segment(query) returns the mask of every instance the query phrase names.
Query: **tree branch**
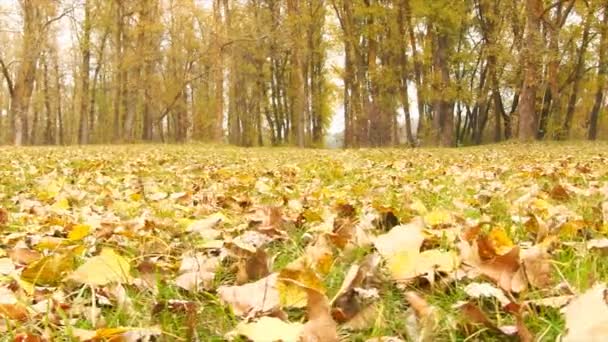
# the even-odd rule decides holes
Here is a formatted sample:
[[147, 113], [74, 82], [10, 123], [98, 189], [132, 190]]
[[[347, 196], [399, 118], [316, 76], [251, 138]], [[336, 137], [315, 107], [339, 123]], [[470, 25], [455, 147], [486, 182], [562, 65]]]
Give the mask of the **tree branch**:
[[0, 56], [0, 63], [1, 71], [4, 76], [6, 80], [10, 96], [12, 97], [14, 93], [14, 87], [9, 71], [2, 58]]

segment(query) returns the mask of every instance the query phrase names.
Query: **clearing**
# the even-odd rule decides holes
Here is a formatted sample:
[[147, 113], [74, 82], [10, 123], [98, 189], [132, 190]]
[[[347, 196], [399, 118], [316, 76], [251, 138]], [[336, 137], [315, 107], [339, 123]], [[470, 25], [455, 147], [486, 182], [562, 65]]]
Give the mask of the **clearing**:
[[463, 149], [363, 150], [238, 149], [229, 147], [140, 145], [51, 148], [0, 148], [0, 313], [5, 340], [106, 340], [135, 341], [139, 338], [156, 337], [160, 340], [255, 340], [314, 338], [356, 341], [388, 336], [404, 340], [554, 340], [561, 335], [571, 341], [590, 336], [606, 340], [604, 285], [594, 285], [608, 278], [608, 240], [603, 239], [608, 228], [608, 144], [568, 144], [496, 145]]

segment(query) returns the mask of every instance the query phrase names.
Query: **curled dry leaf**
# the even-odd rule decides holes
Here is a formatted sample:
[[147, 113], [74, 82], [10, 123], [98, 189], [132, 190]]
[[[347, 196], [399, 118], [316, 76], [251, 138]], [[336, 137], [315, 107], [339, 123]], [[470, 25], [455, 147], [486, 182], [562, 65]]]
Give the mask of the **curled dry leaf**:
[[335, 342], [339, 341], [337, 333], [337, 326], [331, 315], [329, 302], [326, 296], [317, 290], [309, 288], [305, 288], [307, 295], [307, 310], [308, 322], [304, 325], [301, 333], [299, 337], [299, 341], [304, 342]]
[[238, 286], [220, 286], [217, 291], [220, 298], [223, 302], [229, 304], [235, 315], [245, 317], [255, 317], [272, 313], [279, 310], [279, 293], [277, 287], [277, 282], [278, 274], [274, 273], [266, 277], [255, 282]]
[[[360, 265], [352, 265], [346, 275], [341, 287], [331, 301], [332, 309], [332, 315], [337, 322], [344, 323], [355, 319], [359, 320], [357, 326], [362, 326], [362, 318], [369, 317], [367, 308], [374, 299], [374, 296], [364, 296], [365, 292], [377, 291], [373, 286], [377, 285], [376, 283], [380, 281], [380, 276], [377, 271], [380, 260], [379, 254], [370, 254], [364, 259]], [[363, 315], [360, 315], [363, 311], [367, 312]], [[365, 320], [369, 323], [373, 320]]]
[[434, 340], [435, 334], [438, 329], [439, 320], [435, 308], [428, 303], [425, 299], [421, 297], [415, 292], [410, 291], [405, 293], [405, 296], [411, 308], [406, 312], [406, 333], [411, 341], [429, 342]]

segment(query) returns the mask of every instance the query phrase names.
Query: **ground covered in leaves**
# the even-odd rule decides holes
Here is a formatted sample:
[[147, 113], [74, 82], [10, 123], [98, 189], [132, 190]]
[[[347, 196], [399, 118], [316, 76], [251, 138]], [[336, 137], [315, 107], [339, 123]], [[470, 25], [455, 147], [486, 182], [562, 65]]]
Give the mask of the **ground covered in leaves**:
[[3, 341], [209, 341], [213, 340], [262, 341], [349, 341], [554, 340], [575, 341], [608, 339], [607, 240], [608, 222], [608, 144], [554, 145], [504, 145], [453, 150], [373, 150], [347, 151], [213, 148], [201, 146], [124, 146], [73, 148], [0, 148], [0, 324]]

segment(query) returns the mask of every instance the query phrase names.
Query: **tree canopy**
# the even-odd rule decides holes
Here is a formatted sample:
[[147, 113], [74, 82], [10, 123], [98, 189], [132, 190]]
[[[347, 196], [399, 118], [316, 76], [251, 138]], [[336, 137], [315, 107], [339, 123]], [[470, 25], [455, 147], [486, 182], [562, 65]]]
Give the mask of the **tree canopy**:
[[148, 141], [179, 142], [192, 141], [225, 142], [241, 146], [290, 145], [305, 147], [323, 146], [330, 134], [338, 135], [345, 147], [411, 145], [468, 145], [512, 139], [528, 141], [536, 139], [602, 138], [608, 133], [605, 116], [608, 33], [608, 0], [435, 0], [132, 0], [12, 0], [0, 5], [0, 73], [0, 143], [20, 145], [111, 143]]

